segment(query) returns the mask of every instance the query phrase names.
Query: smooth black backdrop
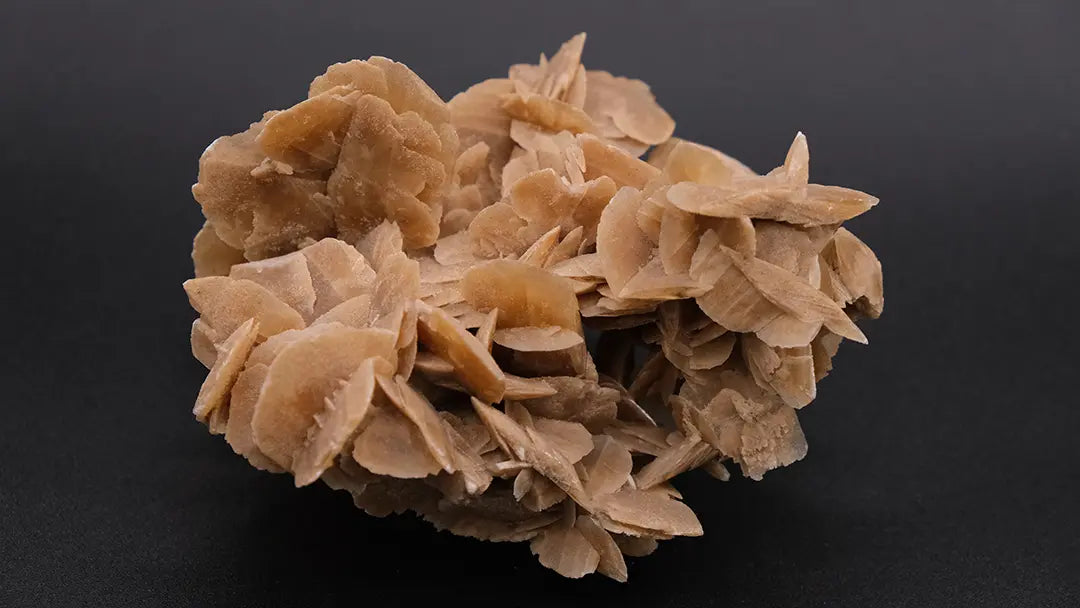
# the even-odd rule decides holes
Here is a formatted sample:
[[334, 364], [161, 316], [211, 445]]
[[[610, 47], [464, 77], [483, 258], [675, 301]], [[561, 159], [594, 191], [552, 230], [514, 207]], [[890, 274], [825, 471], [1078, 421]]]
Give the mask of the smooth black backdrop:
[[[0, 606], [320, 606], [477, 601], [492, 605], [807, 606], [1076, 606], [1080, 600], [1080, 549], [1076, 377], [1080, 105], [1080, 11], [1074, 0], [937, 2], [379, 2], [102, 2], [16, 2], [0, 9], [0, 191], [3, 235], [0, 445]], [[887, 313], [866, 325], [870, 347], [847, 344], [802, 421], [811, 446], [808, 458], [757, 483], [693, 477], [678, 484], [701, 516], [707, 535], [664, 543], [652, 557], [631, 561], [629, 585], [595, 577], [568, 582], [539, 567], [525, 545], [491, 545], [439, 533], [412, 517], [368, 518], [324, 486], [294, 490], [290, 478], [258, 473], [192, 419], [189, 408], [205, 372], [187, 351], [191, 312], [179, 283], [190, 275], [189, 245], [202, 218], [189, 192], [200, 151], [216, 136], [241, 130], [266, 109], [286, 107], [303, 96], [309, 80], [331, 62], [381, 53], [409, 64], [445, 98], [515, 62], [532, 61], [581, 29], [589, 32], [585, 64], [646, 80], [678, 124], [677, 134], [718, 147], [763, 171], [778, 164], [797, 129], [810, 136], [813, 181], [852, 186], [881, 196], [881, 205], [849, 225], [878, 252], [886, 272]]]

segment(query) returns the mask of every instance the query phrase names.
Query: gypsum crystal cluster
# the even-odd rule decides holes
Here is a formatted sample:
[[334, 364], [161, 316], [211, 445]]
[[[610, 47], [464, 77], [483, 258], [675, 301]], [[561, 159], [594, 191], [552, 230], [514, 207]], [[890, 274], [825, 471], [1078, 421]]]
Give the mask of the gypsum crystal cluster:
[[445, 103], [408, 67], [380, 56], [334, 65], [311, 83], [307, 99], [285, 110], [267, 113], [245, 132], [217, 139], [203, 154], [193, 192], [207, 220], [193, 242], [195, 277], [183, 285], [199, 316], [191, 330], [192, 353], [210, 370], [197, 398], [193, 414], [258, 469], [292, 474], [298, 487], [320, 480], [350, 493], [358, 507], [377, 517], [411, 510], [441, 530], [491, 541], [527, 541], [542, 564], [570, 578], [598, 572], [623, 582], [628, 575], [623, 555], [646, 556], [664, 539], [702, 534], [701, 524], [669, 480], [694, 468], [727, 480], [729, 462], [753, 479], [805, 456], [807, 445], [795, 412], [812, 401], [842, 339], [867, 341], [852, 319], [879, 316], [883, 304], [881, 266], [869, 248], [839, 224], [871, 208], [878, 200], [858, 191], [809, 183], [806, 138], [797, 134], [782, 165], [763, 176], [712, 148], [672, 137], [675, 125], [644, 83], [582, 66], [583, 33], [566, 42], [552, 58], [510, 67], [508, 77], [480, 82]]

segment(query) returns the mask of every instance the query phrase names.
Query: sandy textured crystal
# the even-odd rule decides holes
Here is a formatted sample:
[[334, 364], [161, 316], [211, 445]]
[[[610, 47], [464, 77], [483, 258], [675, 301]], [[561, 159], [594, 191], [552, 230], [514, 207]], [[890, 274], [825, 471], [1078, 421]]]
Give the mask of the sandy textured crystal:
[[441, 530], [489, 541], [527, 542], [541, 564], [569, 578], [597, 572], [621, 582], [628, 578], [626, 556], [648, 556], [662, 539], [703, 534], [702, 525], [671, 482], [696, 468], [725, 481], [732, 466], [753, 479], [803, 458], [808, 446], [796, 412], [811, 403], [843, 339], [867, 342], [854, 319], [879, 317], [884, 306], [881, 266], [871, 249], [840, 224], [872, 208], [878, 199], [852, 189], [810, 183], [808, 140], [798, 133], [779, 167], [762, 175], [715, 149], [673, 136], [675, 124], [643, 82], [583, 67], [584, 33], [547, 58], [511, 66], [506, 76], [475, 84], [446, 103], [406, 66], [381, 57], [335, 64], [311, 83], [306, 99], [285, 110], [268, 112], [243, 132], [217, 139], [203, 154], [193, 192], [207, 220], [193, 241], [194, 275], [183, 287], [199, 316], [191, 328], [191, 352], [210, 370], [195, 402], [194, 415], [259, 470], [292, 474], [298, 487], [318, 481], [350, 493], [357, 507], [375, 516], [412, 511]]

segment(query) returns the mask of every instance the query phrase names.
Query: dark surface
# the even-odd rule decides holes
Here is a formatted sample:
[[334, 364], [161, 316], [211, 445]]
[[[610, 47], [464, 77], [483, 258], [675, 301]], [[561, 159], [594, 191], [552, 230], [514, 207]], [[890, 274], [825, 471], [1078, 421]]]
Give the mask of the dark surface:
[[[438, 602], [457, 597], [500, 605], [562, 606], [603, 601], [652, 606], [1076, 606], [1080, 600], [1077, 367], [1078, 172], [1080, 136], [1080, 10], [1074, 2], [725, 2], [576, 4], [555, 2], [418, 5], [397, 1], [376, 9], [359, 2], [278, 2], [95, 2], [91, 8], [19, 1], [0, 17], [0, 168], [4, 214], [2, 417], [0, 443], [0, 606], [322, 606]], [[622, 586], [598, 577], [568, 582], [538, 566], [525, 545], [491, 545], [434, 532], [411, 516], [373, 520], [324, 486], [295, 490], [289, 478], [258, 473], [191, 418], [191, 403], [205, 372], [187, 351], [191, 312], [179, 284], [190, 274], [189, 245], [202, 218], [188, 191], [205, 144], [303, 96], [309, 79], [333, 61], [382, 53], [408, 63], [444, 97], [557, 46], [578, 30], [589, 31], [586, 65], [643, 78], [678, 122], [678, 134], [719, 147], [762, 171], [779, 164], [796, 129], [810, 135], [813, 181], [856, 187], [881, 196], [881, 205], [849, 225], [879, 253], [886, 271], [887, 314], [866, 328], [872, 346], [845, 345], [815, 404], [801, 415], [811, 447], [808, 459], [756, 482], [717, 483], [701, 475], [678, 483], [704, 523], [705, 537], [667, 542], [652, 557], [630, 561], [631, 583]]]

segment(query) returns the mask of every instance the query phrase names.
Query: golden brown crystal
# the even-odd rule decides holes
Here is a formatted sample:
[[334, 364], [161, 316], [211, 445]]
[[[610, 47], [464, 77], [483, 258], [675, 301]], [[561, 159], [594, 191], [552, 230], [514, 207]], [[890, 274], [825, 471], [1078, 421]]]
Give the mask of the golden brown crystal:
[[333, 65], [311, 83], [307, 98], [207, 147], [193, 192], [207, 218], [191, 249], [196, 276], [183, 285], [199, 317], [191, 327], [191, 352], [209, 369], [193, 414], [258, 469], [292, 474], [298, 487], [320, 480], [350, 493], [358, 507], [375, 516], [412, 511], [442, 530], [491, 541], [527, 541], [540, 563], [569, 578], [597, 572], [623, 582], [629, 575], [624, 557], [649, 555], [661, 540], [704, 533], [698, 519], [671, 482], [694, 468], [726, 481], [730, 463], [752, 479], [802, 458], [808, 446], [795, 411], [811, 403], [843, 339], [867, 341], [853, 319], [880, 316], [883, 306], [881, 266], [869, 247], [840, 224], [874, 206], [878, 199], [854, 190], [810, 183], [807, 138], [798, 133], [780, 166], [762, 176], [716, 149], [671, 136], [676, 126], [643, 82], [583, 67], [584, 33], [537, 63], [511, 65], [506, 77], [480, 82], [445, 103], [409, 68], [380, 56]]

